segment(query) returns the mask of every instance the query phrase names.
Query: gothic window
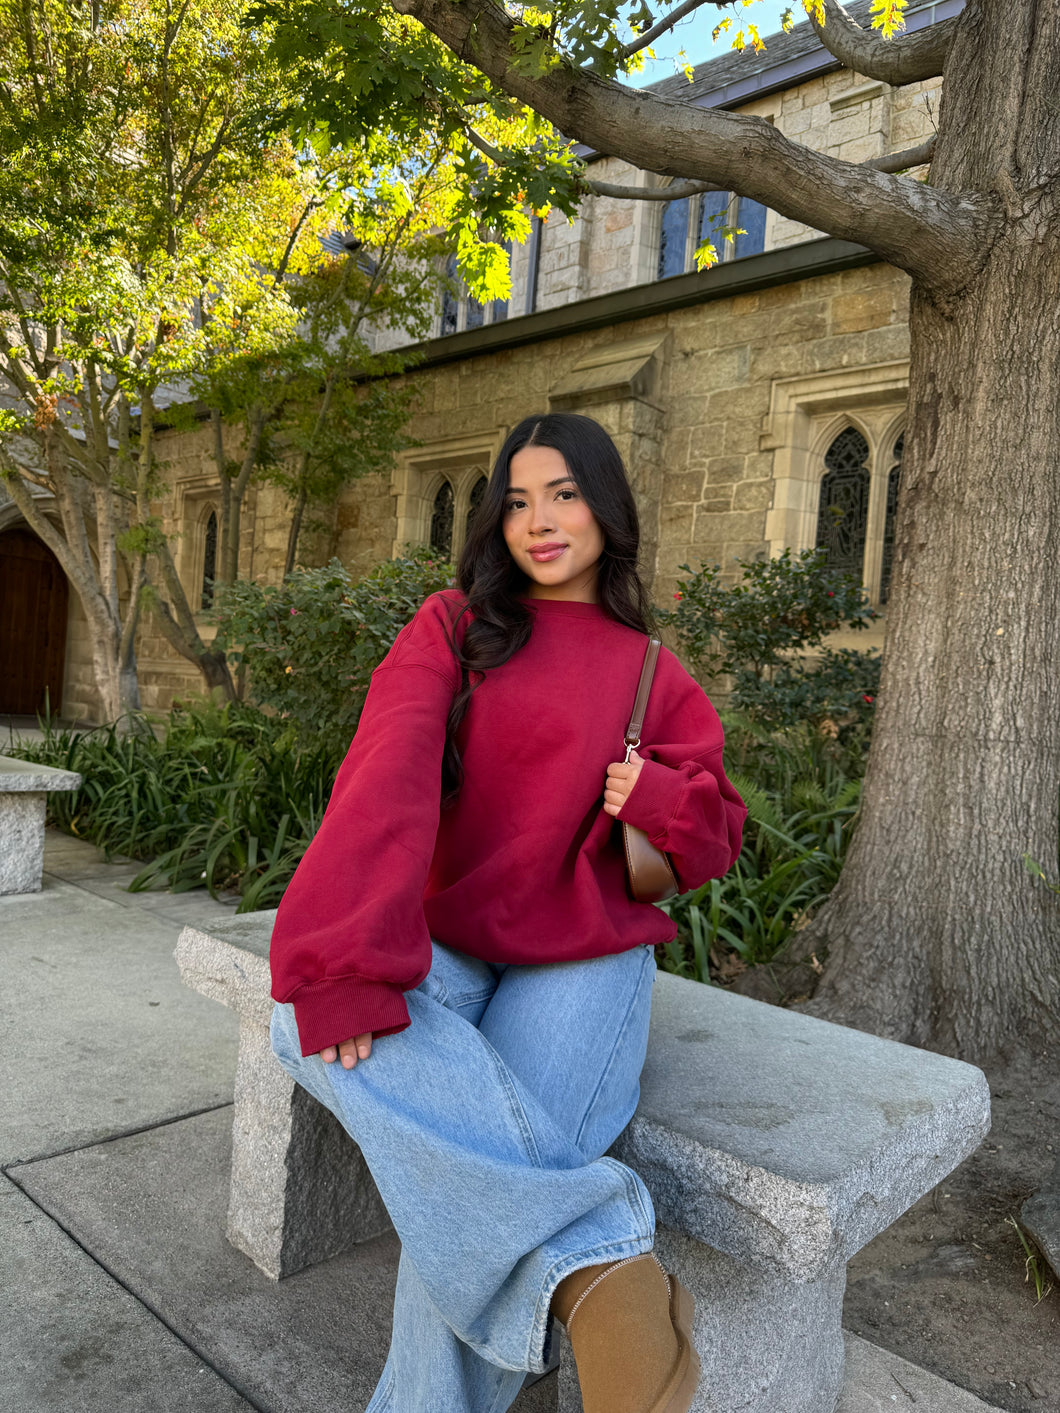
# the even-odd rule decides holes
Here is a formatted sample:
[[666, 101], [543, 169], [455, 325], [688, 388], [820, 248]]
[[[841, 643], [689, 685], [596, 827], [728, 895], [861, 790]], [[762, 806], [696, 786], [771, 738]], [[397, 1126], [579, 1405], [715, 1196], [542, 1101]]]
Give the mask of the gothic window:
[[[459, 296], [456, 290], [451, 284], [447, 283], [442, 292], [440, 333], [444, 335], [457, 332], [459, 317]], [[457, 257], [453, 254], [446, 260], [445, 275], [448, 282], [455, 282], [457, 274]]]
[[825, 455], [826, 473], [821, 482], [816, 539], [816, 547], [826, 549], [829, 568], [850, 573], [862, 578], [868, 521], [870, 474], [868, 467], [869, 447], [865, 437], [853, 427], [846, 427], [833, 441]]
[[430, 546], [444, 558], [448, 559], [452, 551], [454, 515], [454, 497], [452, 485], [447, 480], [443, 480], [434, 498], [430, 532]]
[[882, 605], [888, 600], [893, 564], [895, 522], [900, 482], [901, 465], [904, 441], [904, 433], [896, 441], [892, 455], [892, 463], [888, 472], [885, 525], [883, 546], [880, 601]]
[[736, 217], [734, 223], [742, 232], [735, 237], [734, 259], [739, 259], [762, 253], [765, 245], [765, 231], [767, 208], [760, 203], [749, 198], [740, 198], [737, 204]]
[[[445, 335], [478, 328], [505, 320], [509, 314], [509, 301], [497, 299], [483, 304], [466, 289], [459, 277], [457, 255], [450, 255], [446, 261], [444, 272], [448, 283], [443, 289], [441, 300], [439, 334]], [[511, 264], [511, 242], [507, 240], [501, 243]]]
[[[762, 253], [764, 249], [767, 208], [748, 198], [738, 198], [728, 191], [706, 192], [699, 197], [670, 201], [663, 208], [660, 230], [657, 278], [662, 279], [681, 274], [695, 268], [693, 251], [706, 239], [715, 245], [719, 261], [726, 262]], [[744, 232], [730, 241], [720, 235], [720, 229], [726, 226], [738, 227]]]
[[465, 528], [465, 543], [476, 512], [481, 504], [488, 482], [486, 477], [482, 476], [475, 483], [471, 490]]
[[698, 228], [698, 243], [711, 238], [716, 245], [720, 245], [720, 241], [715, 238], [718, 227], [725, 225], [730, 201], [730, 193], [722, 191], [704, 193], [700, 199], [700, 212]]
[[211, 609], [213, 603], [216, 568], [218, 533], [218, 522], [216, 513], [211, 511], [205, 525], [203, 569], [201, 589], [201, 610]]
[[684, 273], [686, 269], [688, 227], [692, 202], [690, 198], [669, 202], [663, 207], [660, 240], [657, 278], [661, 279]]

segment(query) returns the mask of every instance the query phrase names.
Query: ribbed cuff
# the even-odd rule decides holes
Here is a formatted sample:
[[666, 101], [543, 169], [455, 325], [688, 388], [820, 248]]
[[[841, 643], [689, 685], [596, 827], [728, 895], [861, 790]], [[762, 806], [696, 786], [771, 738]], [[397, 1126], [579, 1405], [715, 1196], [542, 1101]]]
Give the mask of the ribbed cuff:
[[365, 1033], [372, 1033], [375, 1038], [399, 1032], [409, 1026], [409, 1017], [403, 991], [396, 985], [359, 978], [338, 978], [303, 987], [288, 999], [293, 1003], [303, 1057], [318, 1053], [323, 1049]]
[[656, 847], [664, 848], [668, 829], [677, 809], [682, 792], [688, 783], [686, 773], [647, 759], [642, 767], [632, 790], [620, 809], [618, 819], [642, 830]]

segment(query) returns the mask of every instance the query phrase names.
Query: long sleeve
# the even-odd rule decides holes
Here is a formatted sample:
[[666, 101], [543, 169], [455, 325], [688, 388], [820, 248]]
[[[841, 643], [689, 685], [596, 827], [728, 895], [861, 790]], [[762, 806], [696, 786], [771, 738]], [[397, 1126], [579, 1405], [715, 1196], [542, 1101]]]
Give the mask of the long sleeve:
[[438, 830], [446, 720], [458, 677], [445, 632], [445, 607], [435, 595], [398, 639], [384, 663], [375, 672], [356, 735], [338, 775], [321, 827], [301, 862], [278, 910], [270, 952], [273, 999], [293, 1003], [305, 1055], [362, 1033], [391, 1034], [409, 1024], [403, 992], [418, 985], [430, 969], [431, 945], [423, 909], [423, 893]]
[[620, 810], [619, 818], [644, 831], [653, 845], [670, 855], [683, 891], [725, 874], [739, 856], [746, 808], [726, 776], [722, 762], [723, 730], [716, 712], [701, 688], [678, 665], [675, 659], [668, 659], [653, 690], [640, 753], [645, 761], [634, 787]]

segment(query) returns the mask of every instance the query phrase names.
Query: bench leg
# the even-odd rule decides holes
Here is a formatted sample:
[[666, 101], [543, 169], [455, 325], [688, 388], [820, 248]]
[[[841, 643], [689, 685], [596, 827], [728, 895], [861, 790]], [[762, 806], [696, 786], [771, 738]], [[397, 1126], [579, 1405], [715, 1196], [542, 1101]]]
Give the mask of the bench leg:
[[42, 891], [46, 795], [42, 792], [11, 792], [0, 794], [0, 895], [31, 893]]
[[[844, 1356], [841, 1321], [846, 1265], [840, 1265], [815, 1282], [799, 1284], [770, 1268], [753, 1267], [661, 1226], [657, 1232], [656, 1251], [667, 1270], [676, 1272], [696, 1301], [695, 1338], [704, 1371], [691, 1413], [734, 1413], [753, 1409], [755, 1413], [833, 1413], [842, 1387]], [[582, 1413], [575, 1363], [568, 1342], [564, 1338], [561, 1356], [558, 1413]]]
[[359, 1149], [335, 1118], [287, 1075], [271, 1051], [268, 1026], [253, 1016], [241, 1016], [233, 1124], [233, 1155], [227, 1234], [229, 1240], [275, 1280], [338, 1254], [355, 1244], [390, 1230], [390, 1221]]

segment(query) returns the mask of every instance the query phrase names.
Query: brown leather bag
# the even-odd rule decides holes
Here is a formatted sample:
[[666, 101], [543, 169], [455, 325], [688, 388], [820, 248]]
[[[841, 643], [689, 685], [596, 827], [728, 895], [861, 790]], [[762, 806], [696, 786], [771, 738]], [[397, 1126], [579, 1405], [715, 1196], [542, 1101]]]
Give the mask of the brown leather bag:
[[[638, 902], [652, 903], [664, 901], [678, 893], [678, 883], [668, 856], [651, 843], [645, 833], [628, 823], [620, 820], [627, 867], [628, 885], [631, 896]], [[660, 639], [652, 637], [648, 642], [631, 719], [625, 735], [625, 761], [629, 761], [631, 752], [640, 745], [642, 728], [651, 686], [661, 644]]]

